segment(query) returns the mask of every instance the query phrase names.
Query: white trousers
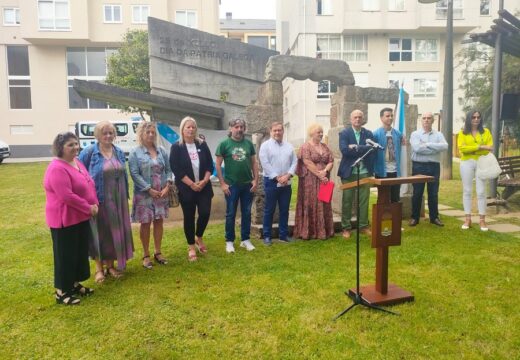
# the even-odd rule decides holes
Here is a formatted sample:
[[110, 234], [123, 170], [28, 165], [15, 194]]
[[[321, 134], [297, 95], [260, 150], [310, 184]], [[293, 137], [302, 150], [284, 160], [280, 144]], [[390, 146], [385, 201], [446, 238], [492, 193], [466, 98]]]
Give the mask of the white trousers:
[[460, 173], [463, 185], [463, 205], [465, 214], [471, 214], [472, 202], [472, 195], [473, 179], [475, 179], [476, 184], [476, 188], [478, 208], [479, 215], [485, 215], [486, 213], [487, 202], [486, 197], [486, 181], [475, 177], [477, 165], [477, 161], [473, 159], [469, 159], [464, 161], [460, 161]]

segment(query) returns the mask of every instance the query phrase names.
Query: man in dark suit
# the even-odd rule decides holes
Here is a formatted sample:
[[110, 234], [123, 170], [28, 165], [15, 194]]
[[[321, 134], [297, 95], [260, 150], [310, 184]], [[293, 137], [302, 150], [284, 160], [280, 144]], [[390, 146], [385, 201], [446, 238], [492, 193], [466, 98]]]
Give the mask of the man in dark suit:
[[[351, 125], [340, 132], [339, 137], [339, 145], [342, 157], [338, 171], [338, 175], [341, 179], [343, 184], [355, 181], [357, 180], [357, 168], [351, 168], [355, 161], [372, 148], [366, 144], [366, 139], [374, 140], [372, 132], [361, 126], [364, 124], [364, 115], [362, 111], [358, 110], [354, 110], [350, 115]], [[343, 237], [348, 238], [351, 236], [351, 229], [352, 205], [355, 194], [355, 189], [343, 190], [342, 207], [342, 219]], [[368, 208], [370, 189], [368, 185], [360, 186], [359, 193], [360, 216], [357, 220], [361, 233], [371, 236], [368, 220]], [[360, 179], [372, 176], [374, 164], [374, 154], [369, 154], [361, 163], [359, 170]]]

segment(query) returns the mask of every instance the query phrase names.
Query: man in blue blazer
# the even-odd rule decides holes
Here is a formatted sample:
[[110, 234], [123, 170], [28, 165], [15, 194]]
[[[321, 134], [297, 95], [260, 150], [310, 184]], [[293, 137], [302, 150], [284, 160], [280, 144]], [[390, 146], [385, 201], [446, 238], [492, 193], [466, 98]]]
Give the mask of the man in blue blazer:
[[[341, 179], [343, 184], [355, 181], [357, 180], [357, 168], [351, 168], [356, 160], [370, 150], [372, 147], [366, 144], [366, 139], [374, 140], [372, 132], [361, 126], [364, 124], [364, 115], [362, 111], [358, 110], [354, 110], [350, 115], [351, 125], [340, 132], [339, 137], [339, 145], [342, 157], [338, 171], [338, 175]], [[342, 205], [342, 219], [343, 237], [348, 238], [351, 236], [351, 229], [352, 205], [355, 194], [355, 189], [343, 190]], [[371, 236], [368, 219], [368, 207], [370, 191], [369, 185], [362, 185], [359, 190], [360, 218], [358, 219], [358, 225], [361, 233]], [[374, 165], [374, 154], [369, 154], [361, 163], [359, 170], [360, 179], [372, 176]]]

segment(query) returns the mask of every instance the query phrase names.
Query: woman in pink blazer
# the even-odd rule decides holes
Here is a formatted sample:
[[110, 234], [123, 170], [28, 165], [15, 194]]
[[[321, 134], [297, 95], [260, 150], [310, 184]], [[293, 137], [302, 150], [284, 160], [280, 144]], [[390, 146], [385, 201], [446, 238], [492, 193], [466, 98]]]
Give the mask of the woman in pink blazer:
[[90, 270], [88, 256], [88, 244], [89, 238], [92, 234], [89, 221], [92, 216], [96, 216], [98, 209], [98, 202], [94, 183], [86, 169], [78, 159], [79, 144], [76, 136], [70, 132], [65, 132], [57, 135], [52, 146], [52, 150], [56, 158], [52, 160], [47, 169], [44, 178], [44, 186], [46, 194], [46, 220], [50, 230], [53, 243], [55, 299], [58, 304], [75, 305], [80, 303], [78, 296], [88, 296], [92, 294], [93, 290], [84, 286], [79, 283], [90, 278]]

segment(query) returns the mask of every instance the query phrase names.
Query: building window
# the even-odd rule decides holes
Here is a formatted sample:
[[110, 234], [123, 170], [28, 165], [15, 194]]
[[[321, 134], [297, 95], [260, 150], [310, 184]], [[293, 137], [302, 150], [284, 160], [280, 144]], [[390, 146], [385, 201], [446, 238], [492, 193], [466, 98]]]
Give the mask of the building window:
[[417, 73], [389, 73], [389, 88], [394, 88], [398, 89], [401, 84], [405, 91], [413, 98], [433, 98], [437, 97], [438, 79], [438, 72], [419, 72]]
[[28, 46], [6, 46], [7, 54], [7, 59], [9, 95], [9, 103], [11, 109], [32, 109], [31, 96], [31, 91], [30, 76], [28, 52]]
[[317, 35], [317, 58], [328, 59], [337, 59], [349, 62], [360, 62], [368, 60], [368, 39], [367, 35], [329, 35]]
[[389, 61], [406, 61], [429, 62], [433, 62], [438, 61], [438, 39], [422, 39], [400, 38], [389, 38]]
[[389, 61], [412, 61], [412, 39], [408, 38], [389, 38]]
[[12, 7], [6, 8], [3, 8], [3, 25], [6, 26], [19, 26], [20, 24], [20, 13], [19, 8]]
[[379, 11], [380, 9], [380, 0], [362, 0], [362, 10], [365, 11]]
[[122, 10], [121, 5], [103, 5], [104, 21], [104, 23], [122, 23]]
[[[448, 0], [441, 0], [436, 3], [436, 15], [437, 19], [446, 19], [447, 17], [448, 5]], [[463, 0], [450, 0], [453, 1], [453, 18], [456, 19], [463, 19]]]
[[248, 36], [247, 38], [247, 42], [248, 44], [257, 46], [265, 48], [269, 48], [269, 37], [267, 36]]
[[38, 12], [39, 26], [40, 30], [51, 30], [55, 31], [66, 30], [70, 30], [71, 24], [70, 16], [69, 11], [69, 0], [38, 0]]
[[91, 99], [87, 99], [80, 96], [72, 87], [74, 79], [89, 80], [104, 82], [107, 71], [107, 58], [117, 49], [105, 48], [81, 48], [67, 48], [67, 73], [69, 101], [69, 108], [74, 109], [104, 109], [108, 108], [108, 104], [102, 101]]
[[13, 135], [32, 135], [33, 133], [33, 126], [31, 125], [10, 125], [10, 134]]
[[332, 0], [317, 0], [317, 15], [332, 15]]
[[491, 13], [490, 9], [491, 3], [490, 5], [490, 0], [481, 0], [480, 3], [480, 15], [483, 16], [489, 16]]
[[436, 39], [415, 39], [415, 61], [433, 62], [438, 61], [438, 48]]
[[391, 11], [404, 11], [405, 9], [405, 0], [388, 0], [388, 10]]
[[413, 94], [414, 98], [427, 98], [436, 97], [437, 93], [437, 80], [429, 79], [414, 79], [414, 92]]
[[150, 6], [148, 5], [136, 5], [132, 6], [132, 23], [139, 24], [145, 24], [147, 23], [147, 19], [150, 14]]
[[181, 25], [191, 28], [197, 28], [197, 12], [194, 10], [177, 10], [176, 12], [175, 19], [175, 23]]
[[270, 39], [270, 47], [268, 47], [272, 50], [276, 50], [276, 38], [275, 36], [271, 36]]
[[317, 98], [320, 99], [329, 99], [331, 98], [333, 94], [337, 92], [337, 86], [335, 83], [328, 80], [323, 80], [318, 82], [318, 91]]

